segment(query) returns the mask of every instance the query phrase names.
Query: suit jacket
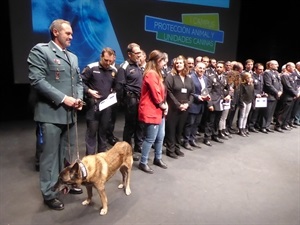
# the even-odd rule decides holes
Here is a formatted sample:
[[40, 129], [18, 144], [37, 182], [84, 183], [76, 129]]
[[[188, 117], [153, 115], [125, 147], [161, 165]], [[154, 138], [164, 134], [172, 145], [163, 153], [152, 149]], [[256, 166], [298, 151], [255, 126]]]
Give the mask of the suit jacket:
[[75, 98], [83, 99], [83, 90], [82, 81], [78, 64], [78, 59], [76, 55], [68, 51], [67, 52], [68, 60], [64, 53], [51, 41], [48, 43], [39, 43], [32, 48], [27, 59], [27, 62], [29, 66], [29, 77], [30, 83], [34, 89], [34, 92], [36, 96], [34, 112], [34, 121], [63, 124], [75, 122], [75, 113], [73, 109], [65, 106], [62, 102], [65, 96], [72, 96]]
[[281, 81], [279, 75], [277, 71], [267, 70], [266, 70], [263, 75], [264, 85], [264, 89], [263, 87], [264, 92], [268, 94], [268, 97], [267, 97], [269, 101], [274, 101], [278, 99], [278, 97], [277, 96], [279, 91], [282, 91], [282, 86]]
[[[189, 113], [197, 114], [202, 113], [204, 112], [205, 104], [206, 106], [206, 101], [201, 101], [200, 102], [199, 97], [201, 94], [202, 87], [200, 82], [198, 78], [198, 76], [195, 72], [191, 74], [191, 77], [194, 84], [195, 90], [192, 94], [194, 96], [194, 100], [190, 106], [188, 110]], [[205, 76], [203, 76], [204, 81], [206, 86], [207, 86], [207, 77]]]
[[227, 79], [224, 75], [223, 73], [221, 76], [221, 80], [219, 79], [217, 74], [210, 74], [207, 81], [207, 88], [211, 98], [208, 102], [208, 107], [213, 106], [215, 111], [223, 111], [223, 109], [221, 107], [224, 97], [226, 97], [229, 93], [229, 84], [227, 83]]
[[297, 95], [297, 89], [295, 87], [294, 81], [292, 76], [284, 73], [284, 74], [281, 75], [281, 81], [283, 89], [283, 93], [280, 98], [281, 100], [285, 102], [286, 101], [293, 101], [293, 100]]
[[[190, 77], [186, 76], [183, 83], [179, 75], [178, 74], [172, 75], [174, 74], [169, 74], [165, 79], [165, 84], [167, 88], [167, 100], [169, 108], [169, 111], [174, 110], [179, 110], [180, 105], [186, 103], [190, 106], [192, 103], [194, 98], [192, 94], [194, 91], [194, 85]], [[186, 92], [182, 91], [186, 89]]]
[[263, 84], [264, 84], [263, 80], [263, 76], [255, 73], [255, 71], [252, 75], [254, 87], [254, 90], [255, 96], [264, 94], [263, 89]]

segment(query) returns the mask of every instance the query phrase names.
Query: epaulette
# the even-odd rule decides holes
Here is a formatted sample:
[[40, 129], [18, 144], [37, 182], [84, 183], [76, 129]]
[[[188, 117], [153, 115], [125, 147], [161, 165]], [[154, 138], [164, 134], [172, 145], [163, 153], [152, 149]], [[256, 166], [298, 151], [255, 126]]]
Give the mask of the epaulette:
[[91, 68], [99, 65], [99, 62], [93, 62], [89, 64], [88, 63], [87, 67]]
[[48, 47], [49, 45], [49, 43], [40, 43], [38, 44], [37, 45], [37, 46], [44, 47]]
[[125, 70], [129, 65], [128, 61], [127, 60], [123, 62], [123, 63], [119, 66]]

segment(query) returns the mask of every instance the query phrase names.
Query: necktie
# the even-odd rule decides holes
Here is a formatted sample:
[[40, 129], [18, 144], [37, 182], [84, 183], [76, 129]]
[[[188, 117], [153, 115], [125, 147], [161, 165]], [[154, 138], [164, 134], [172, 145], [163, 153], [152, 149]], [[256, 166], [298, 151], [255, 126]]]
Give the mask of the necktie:
[[69, 59], [69, 58], [66, 51], [64, 49], [63, 52], [65, 55], [66, 60], [69, 62], [70, 62]]

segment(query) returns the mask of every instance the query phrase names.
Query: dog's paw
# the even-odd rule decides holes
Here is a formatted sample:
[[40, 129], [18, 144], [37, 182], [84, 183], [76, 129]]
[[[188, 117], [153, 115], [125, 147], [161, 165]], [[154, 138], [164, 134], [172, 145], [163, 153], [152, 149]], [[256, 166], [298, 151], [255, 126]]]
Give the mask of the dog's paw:
[[81, 205], [89, 205], [91, 202], [91, 200], [87, 199], [81, 203], [83, 204]]
[[122, 183], [118, 185], [119, 190], [120, 189], [124, 188], [124, 187], [123, 183]]
[[131, 190], [132, 189], [129, 188], [125, 189], [125, 193], [126, 195], [130, 195], [131, 194]]
[[103, 209], [103, 207], [100, 211], [100, 215], [106, 215], [108, 210], [107, 209]]

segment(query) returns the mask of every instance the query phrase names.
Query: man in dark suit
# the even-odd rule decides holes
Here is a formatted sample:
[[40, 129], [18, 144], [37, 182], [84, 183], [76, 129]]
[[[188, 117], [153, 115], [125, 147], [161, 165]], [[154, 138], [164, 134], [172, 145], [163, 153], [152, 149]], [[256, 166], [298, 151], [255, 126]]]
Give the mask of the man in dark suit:
[[[35, 45], [30, 51], [27, 61], [29, 68], [29, 76], [30, 83], [36, 94], [34, 108], [34, 120], [39, 123], [42, 134], [43, 141], [40, 159], [40, 185], [44, 203], [50, 208], [56, 210], [60, 210], [64, 209], [64, 205], [58, 198], [58, 193], [51, 190], [51, 187], [56, 183], [59, 173], [65, 166], [65, 159], [71, 163], [75, 152], [77, 111], [82, 109], [83, 88], [78, 65], [78, 60], [77, 56], [66, 49], [71, 43], [73, 32], [69, 21], [58, 19], [53, 21], [50, 27], [51, 41], [48, 43], [40, 43]], [[73, 189], [72, 193], [77, 194], [81, 193], [82, 189]]]
[[205, 74], [206, 65], [202, 62], [198, 62], [195, 66], [191, 76], [193, 82], [195, 87], [195, 91], [192, 95], [194, 96], [194, 100], [188, 109], [189, 113], [184, 127], [183, 138], [183, 146], [189, 150], [193, 150], [192, 146], [193, 147], [202, 148], [196, 142], [195, 140], [199, 125], [201, 121], [204, 111], [207, 106], [207, 100], [209, 100], [209, 96], [206, 88], [207, 82], [207, 77], [203, 75]]
[[267, 133], [269, 132], [272, 133], [274, 132], [270, 127], [276, 107], [277, 103], [280, 98], [282, 94], [282, 86], [280, 77], [278, 71], [278, 63], [276, 60], [273, 60], [269, 61], [269, 69], [265, 70], [264, 74], [263, 75], [264, 84], [263, 91], [268, 94], [267, 99], [267, 106], [262, 115], [262, 123], [260, 132]]
[[213, 146], [208, 139], [210, 138], [216, 142], [223, 143], [223, 142], [219, 137], [218, 131], [219, 129], [219, 122], [222, 115], [223, 107], [223, 102], [228, 102], [231, 98], [229, 94], [229, 85], [225, 76], [225, 62], [221, 61], [218, 61], [216, 67], [216, 73], [209, 74], [208, 78], [207, 87], [210, 98], [207, 105], [208, 108], [206, 121], [205, 122], [205, 126], [204, 139], [203, 143], [209, 146]]
[[295, 69], [295, 65], [293, 62], [289, 62], [285, 64], [286, 66], [286, 70], [285, 72], [281, 74], [281, 81], [283, 93], [278, 101], [274, 115], [275, 126], [275, 130], [279, 132], [282, 132], [282, 130], [289, 130], [292, 128], [296, 128], [298, 127], [292, 124], [289, 124], [290, 119], [292, 110], [296, 99], [300, 96], [295, 85], [295, 83], [291, 75], [294, 71]]

